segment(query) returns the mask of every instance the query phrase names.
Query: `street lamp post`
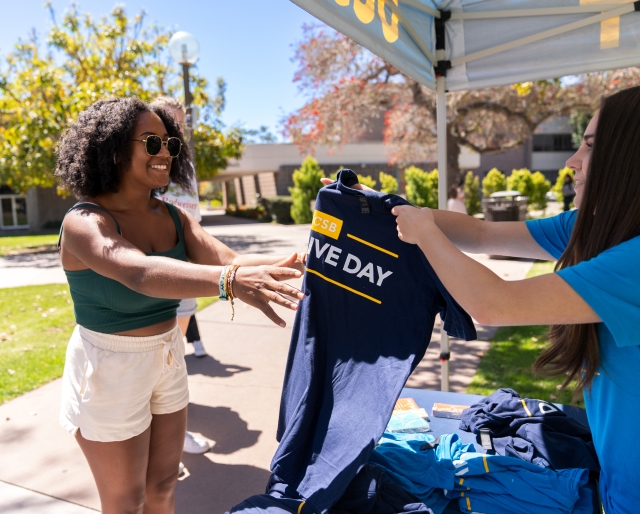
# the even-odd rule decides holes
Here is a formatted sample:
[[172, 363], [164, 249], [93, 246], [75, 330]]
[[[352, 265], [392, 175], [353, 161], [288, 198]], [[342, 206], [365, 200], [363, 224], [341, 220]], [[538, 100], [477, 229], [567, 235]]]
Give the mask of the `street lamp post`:
[[185, 125], [184, 129], [185, 135], [188, 141], [190, 152], [195, 165], [195, 148], [193, 135], [194, 125], [192, 102], [192, 96], [190, 92], [189, 69], [197, 60], [199, 56], [199, 44], [195, 37], [188, 32], [180, 31], [174, 34], [170, 39], [168, 45], [169, 51], [174, 61], [180, 64], [183, 70], [184, 92], [185, 118]]

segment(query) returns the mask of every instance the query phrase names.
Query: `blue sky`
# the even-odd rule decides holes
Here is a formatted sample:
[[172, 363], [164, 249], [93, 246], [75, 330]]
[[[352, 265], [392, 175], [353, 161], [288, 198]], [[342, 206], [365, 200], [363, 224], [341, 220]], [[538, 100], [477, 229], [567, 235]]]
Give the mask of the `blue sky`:
[[[302, 38], [302, 23], [319, 22], [288, 0], [129, 0], [122, 2], [111, 0], [77, 0], [80, 10], [96, 16], [109, 13], [116, 4], [124, 4], [128, 15], [134, 15], [144, 8], [148, 19], [166, 28], [189, 31], [200, 41], [201, 53], [198, 65], [199, 71], [213, 83], [219, 75], [227, 81], [227, 106], [222, 118], [227, 125], [242, 123], [247, 128], [257, 128], [263, 124], [279, 137], [279, 120], [286, 114], [303, 105], [304, 99], [292, 82], [295, 66], [290, 60], [293, 55], [292, 45]], [[20, 37], [26, 38], [33, 27], [43, 39], [51, 24], [49, 13], [44, 7], [44, 0], [0, 0], [1, 11], [0, 24], [0, 56], [5, 56]], [[70, 4], [70, 0], [52, 0], [58, 22]]]

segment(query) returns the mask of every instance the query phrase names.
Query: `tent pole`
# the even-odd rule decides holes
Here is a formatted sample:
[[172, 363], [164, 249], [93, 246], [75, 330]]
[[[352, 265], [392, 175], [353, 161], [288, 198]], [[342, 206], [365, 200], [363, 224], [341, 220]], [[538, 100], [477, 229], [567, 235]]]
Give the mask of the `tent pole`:
[[[436, 80], [437, 106], [437, 145], [438, 167], [438, 208], [444, 210], [447, 208], [447, 193], [448, 189], [447, 180], [447, 130], [445, 76], [438, 76]], [[440, 331], [441, 391], [448, 392], [450, 388], [449, 379], [449, 337], [444, 328], [444, 322], [442, 322], [442, 326]]]

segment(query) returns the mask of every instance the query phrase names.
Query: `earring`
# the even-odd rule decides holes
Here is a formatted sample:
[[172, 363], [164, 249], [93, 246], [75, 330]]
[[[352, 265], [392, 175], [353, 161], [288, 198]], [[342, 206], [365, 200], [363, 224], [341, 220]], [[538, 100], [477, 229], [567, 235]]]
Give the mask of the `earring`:
[[113, 156], [113, 160], [114, 164], [116, 164], [117, 166], [116, 155], [114, 152]]

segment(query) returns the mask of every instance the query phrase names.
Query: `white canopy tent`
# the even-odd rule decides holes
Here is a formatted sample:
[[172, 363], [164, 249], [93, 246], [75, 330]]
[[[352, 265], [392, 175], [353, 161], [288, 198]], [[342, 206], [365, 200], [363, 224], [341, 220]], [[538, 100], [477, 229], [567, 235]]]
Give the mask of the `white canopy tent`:
[[[618, 0], [290, 0], [317, 18], [351, 38], [401, 71], [436, 92], [439, 184], [439, 209], [446, 209], [446, 92], [482, 88], [634, 66], [640, 66], [640, 1]], [[441, 342], [441, 390], [449, 391], [449, 338], [443, 331]]]

